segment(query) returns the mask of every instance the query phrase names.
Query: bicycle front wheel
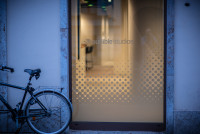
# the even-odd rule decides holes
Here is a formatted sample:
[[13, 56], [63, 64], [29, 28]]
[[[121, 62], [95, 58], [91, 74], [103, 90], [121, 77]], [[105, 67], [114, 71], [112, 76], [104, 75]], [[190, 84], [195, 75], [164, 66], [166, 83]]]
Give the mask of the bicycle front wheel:
[[[42, 134], [49, 134], [47, 133], [55, 134], [63, 132], [68, 126], [71, 120], [72, 116], [72, 109], [69, 101], [61, 94], [57, 92], [49, 90], [48, 90], [37, 93], [35, 96], [35, 99], [32, 97], [28, 102], [26, 106], [25, 113], [26, 111], [27, 121], [28, 125], [36, 132]], [[46, 109], [47, 110], [44, 110], [43, 105]], [[35, 100], [36, 98], [38, 101]], [[41, 106], [42, 103], [43, 106]], [[39, 101], [40, 103], [37, 102]]]

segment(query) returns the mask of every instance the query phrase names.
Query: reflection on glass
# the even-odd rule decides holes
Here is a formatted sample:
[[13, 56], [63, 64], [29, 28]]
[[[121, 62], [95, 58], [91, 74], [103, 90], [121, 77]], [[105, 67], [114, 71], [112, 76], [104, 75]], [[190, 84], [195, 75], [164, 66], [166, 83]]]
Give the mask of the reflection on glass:
[[[72, 77], [73, 81], [72, 85], [73, 89], [72, 96], [74, 109], [73, 118], [74, 121], [120, 122], [163, 122], [163, 112], [164, 68], [164, 58], [163, 5], [163, 0], [79, 0], [81, 1], [74, 0], [72, 4], [72, 53], [73, 68]], [[78, 13], [81, 21], [78, 24]], [[78, 55], [81, 57], [78, 59]], [[78, 39], [80, 40], [78, 44]]]

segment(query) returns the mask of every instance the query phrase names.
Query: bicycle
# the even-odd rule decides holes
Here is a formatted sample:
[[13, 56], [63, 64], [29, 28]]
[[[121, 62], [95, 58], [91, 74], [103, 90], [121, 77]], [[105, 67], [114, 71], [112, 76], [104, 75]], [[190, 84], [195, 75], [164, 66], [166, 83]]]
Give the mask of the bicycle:
[[[24, 94], [21, 102], [19, 102], [16, 106], [16, 108], [12, 108], [4, 98], [0, 95], [0, 99], [5, 106], [6, 106], [7, 110], [1, 110], [1, 112], [10, 112], [12, 118], [16, 123], [17, 130], [16, 133], [20, 133], [19, 132], [25, 122], [27, 122], [30, 127], [34, 132], [42, 134], [55, 134], [63, 132], [68, 126], [71, 121], [72, 115], [72, 105], [68, 98], [66, 97], [60, 92], [56, 90], [50, 89], [43, 89], [36, 92], [34, 92], [35, 90], [31, 85], [31, 81], [34, 76], [37, 80], [40, 76], [41, 70], [39, 69], [32, 70], [30, 69], [26, 69], [23, 71], [27, 73], [30, 75], [29, 80], [26, 87], [22, 87], [5, 83], [0, 81], [0, 85], [14, 88], [19, 89], [24, 91]], [[7, 71], [13, 73], [14, 69], [6, 66], [2, 66], [0, 69], [2, 71]], [[25, 104], [25, 100], [28, 92], [30, 95], [29, 99], [28, 99]], [[21, 125], [20, 127], [18, 126]]]

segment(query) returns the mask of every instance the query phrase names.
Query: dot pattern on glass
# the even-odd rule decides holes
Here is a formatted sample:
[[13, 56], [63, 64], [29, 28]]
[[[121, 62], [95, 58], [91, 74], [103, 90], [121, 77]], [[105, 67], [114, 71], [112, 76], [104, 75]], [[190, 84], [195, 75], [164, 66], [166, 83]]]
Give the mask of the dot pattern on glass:
[[[72, 99], [73, 103], [77, 103], [78, 104], [82, 103], [97, 104], [114, 104], [121, 103], [123, 104], [138, 103], [138, 102], [147, 104], [150, 103], [163, 103], [164, 79], [164, 49], [163, 45], [151, 45], [153, 46], [144, 45], [140, 54], [136, 54], [131, 56], [133, 58], [116, 60], [115, 59], [114, 66], [104, 67], [104, 71], [101, 70], [101, 67], [94, 66], [92, 69], [86, 70], [86, 66], [85, 57], [79, 59], [79, 60], [72, 56], [72, 64], [73, 62], [72, 69], [72, 94], [73, 98]], [[133, 50], [135, 46], [131, 46]]]

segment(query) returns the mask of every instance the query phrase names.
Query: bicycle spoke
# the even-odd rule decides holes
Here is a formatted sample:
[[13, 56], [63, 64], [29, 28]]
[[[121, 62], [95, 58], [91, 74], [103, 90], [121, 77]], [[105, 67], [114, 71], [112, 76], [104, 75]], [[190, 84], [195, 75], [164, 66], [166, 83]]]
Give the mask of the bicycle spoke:
[[53, 95], [51, 98], [50, 106], [52, 103]]
[[48, 109], [50, 108], [48, 105], [46, 96], [45, 94], [45, 98]]
[[[66, 128], [71, 118], [71, 113], [70, 104], [69, 106], [66, 99], [65, 99], [57, 93], [57, 94], [53, 92], [51, 93], [44, 93], [46, 92], [42, 93], [35, 97], [47, 108], [47, 113], [43, 110], [41, 109], [40, 105], [37, 104], [31, 105], [29, 103], [28, 110], [27, 114], [31, 115], [32, 113], [33, 118], [28, 118], [28, 123], [33, 130], [39, 133], [41, 132], [41, 131], [45, 133], [60, 132]], [[62, 114], [63, 111], [65, 111], [65, 114]], [[42, 114], [44, 115], [40, 116], [38, 116]], [[34, 116], [35, 113], [35, 118]]]

